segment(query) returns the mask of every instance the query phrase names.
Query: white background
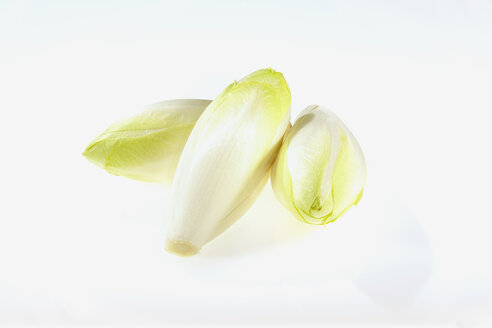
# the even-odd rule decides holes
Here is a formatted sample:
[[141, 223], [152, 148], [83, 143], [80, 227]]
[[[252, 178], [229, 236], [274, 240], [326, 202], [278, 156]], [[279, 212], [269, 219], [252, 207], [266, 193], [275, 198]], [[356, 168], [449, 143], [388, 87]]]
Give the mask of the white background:
[[[403, 324], [459, 326], [492, 325], [491, 119], [492, 101], [492, 4], [491, 0], [463, 1], [154, 1], [0, 1], [0, 143], [1, 147], [0, 266], [0, 325], [18, 324], [33, 325], [212, 323], [260, 323]], [[255, 70], [270, 66], [284, 74], [291, 88], [293, 116], [313, 102], [333, 109], [355, 133], [366, 155], [369, 176], [361, 203], [335, 223], [320, 228], [298, 222], [278, 203], [268, 184], [256, 203], [243, 218], [194, 258], [183, 259], [164, 253], [165, 215], [170, 187], [137, 182], [110, 175], [88, 162], [81, 154], [87, 143], [114, 121], [137, 113], [144, 105], [172, 98], [213, 98], [228, 84]]]

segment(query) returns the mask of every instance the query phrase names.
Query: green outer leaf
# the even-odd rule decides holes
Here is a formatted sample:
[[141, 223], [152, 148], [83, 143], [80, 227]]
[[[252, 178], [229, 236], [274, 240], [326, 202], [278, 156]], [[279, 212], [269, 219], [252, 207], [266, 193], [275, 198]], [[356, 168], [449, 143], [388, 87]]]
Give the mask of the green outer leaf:
[[205, 109], [212, 102], [209, 100], [189, 99], [173, 100], [160, 102], [149, 106], [139, 115], [115, 123], [90, 143], [83, 153], [88, 160], [112, 174], [147, 182], [171, 182], [185, 144], [196, 122]]

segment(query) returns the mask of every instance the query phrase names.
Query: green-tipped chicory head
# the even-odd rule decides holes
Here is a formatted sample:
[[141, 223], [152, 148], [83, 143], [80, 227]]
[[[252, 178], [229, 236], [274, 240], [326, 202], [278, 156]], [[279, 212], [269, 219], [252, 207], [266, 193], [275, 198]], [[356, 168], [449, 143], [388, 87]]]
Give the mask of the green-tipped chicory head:
[[177, 169], [172, 189], [169, 214], [169, 225], [167, 233], [166, 249], [172, 253], [187, 256], [196, 254], [200, 248], [223, 232], [244, 214], [257, 197], [268, 179], [270, 169], [280, 148], [281, 142], [290, 121], [290, 90], [282, 74], [271, 69], [262, 69], [251, 74], [227, 87], [206, 109], [196, 124], [186, 144]]
[[191, 99], [182, 100], [172, 100], [160, 102], [149, 106], [139, 115], [115, 123], [90, 143], [83, 153], [88, 160], [112, 174], [147, 182], [172, 182], [179, 159], [188, 138], [196, 122], [211, 100]]
[[300, 220], [312, 224], [324, 224], [334, 221], [345, 213], [352, 205], [356, 205], [361, 198], [366, 178], [366, 166], [362, 151], [357, 141], [345, 125], [334, 113], [327, 109], [316, 105], [312, 105], [302, 111], [293, 126], [286, 135], [283, 143], [272, 169], [271, 176], [272, 186], [275, 193], [284, 206]]

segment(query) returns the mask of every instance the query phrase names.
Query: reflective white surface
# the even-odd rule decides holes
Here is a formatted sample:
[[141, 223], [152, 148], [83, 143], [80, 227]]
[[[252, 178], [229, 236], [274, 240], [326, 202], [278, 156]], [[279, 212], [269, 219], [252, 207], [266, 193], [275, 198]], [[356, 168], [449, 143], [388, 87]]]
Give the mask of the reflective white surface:
[[[2, 169], [0, 219], [0, 325], [78, 324], [257, 323], [405, 324], [486, 327], [492, 325], [492, 216], [490, 208], [492, 173], [490, 114], [492, 107], [492, 2], [480, 1], [398, 1], [208, 2], [62, 2], [0, 1], [0, 89]], [[362, 201], [338, 221], [321, 228], [300, 223], [278, 204], [268, 184], [257, 202], [241, 220], [192, 259], [177, 258], [163, 251], [169, 187], [142, 183], [110, 175], [86, 161], [81, 154], [87, 143], [115, 120], [134, 114], [147, 104], [172, 98], [213, 98], [228, 84], [258, 68], [270, 66], [284, 73], [292, 91], [293, 117], [308, 104], [319, 103], [335, 111], [359, 140], [368, 164], [368, 180]]]

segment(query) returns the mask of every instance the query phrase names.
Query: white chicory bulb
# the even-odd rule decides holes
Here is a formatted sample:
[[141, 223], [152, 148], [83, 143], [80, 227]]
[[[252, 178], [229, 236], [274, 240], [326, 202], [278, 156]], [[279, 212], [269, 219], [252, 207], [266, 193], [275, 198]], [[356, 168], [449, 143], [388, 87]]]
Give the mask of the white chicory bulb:
[[196, 124], [186, 144], [179, 163], [173, 183], [170, 202], [169, 221], [166, 243], [166, 251], [183, 256], [195, 255], [203, 245], [215, 238], [240, 218], [252, 204], [268, 180], [269, 172], [280, 147], [283, 136], [290, 123], [290, 91], [282, 74], [271, 69], [262, 69], [251, 74], [241, 80], [230, 85], [208, 106]]
[[112, 174], [147, 182], [172, 182], [179, 159], [188, 138], [196, 122], [205, 109], [212, 100], [190, 99], [164, 101], [147, 106], [140, 115], [117, 122], [112, 125], [88, 145], [83, 154], [88, 160]]
[[327, 109], [316, 105], [312, 105], [301, 112], [295, 123], [286, 135], [283, 143], [272, 169], [271, 176], [272, 186], [276, 195], [283, 205], [300, 220], [312, 224], [325, 224], [334, 221], [344, 214], [352, 205], [356, 205], [361, 198], [366, 178], [366, 166], [362, 151], [357, 141], [347, 127], [334, 113]]

